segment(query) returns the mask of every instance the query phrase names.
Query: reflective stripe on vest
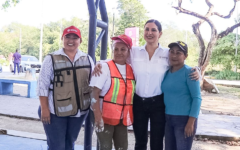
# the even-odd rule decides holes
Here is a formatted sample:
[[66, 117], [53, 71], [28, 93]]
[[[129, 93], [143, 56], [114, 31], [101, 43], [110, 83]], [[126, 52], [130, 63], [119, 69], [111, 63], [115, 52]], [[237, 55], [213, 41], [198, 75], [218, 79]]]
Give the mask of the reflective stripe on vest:
[[123, 122], [123, 123], [126, 127], [132, 125], [133, 121], [133, 114], [132, 109], [134, 90], [135, 92], [135, 82], [133, 73], [132, 69], [130, 65], [126, 64], [126, 82], [125, 82], [116, 65], [113, 60], [112, 61], [107, 62], [107, 63], [109, 67], [111, 76], [111, 85], [108, 92], [106, 94], [103, 99], [103, 109], [102, 116], [105, 124], [114, 125], [120, 124], [120, 120], [122, 116]]

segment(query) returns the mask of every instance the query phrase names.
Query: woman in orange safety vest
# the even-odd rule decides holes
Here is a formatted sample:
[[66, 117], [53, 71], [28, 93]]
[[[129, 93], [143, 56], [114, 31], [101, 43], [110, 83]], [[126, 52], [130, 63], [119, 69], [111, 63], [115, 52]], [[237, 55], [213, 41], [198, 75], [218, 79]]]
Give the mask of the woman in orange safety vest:
[[132, 125], [133, 121], [133, 113], [132, 111], [133, 97], [135, 89], [135, 81], [132, 69], [130, 65], [126, 64], [126, 61], [129, 55], [132, 45], [132, 39], [125, 35], [120, 35], [112, 38], [113, 42], [113, 59], [107, 62], [102, 64], [102, 74], [99, 76], [93, 76], [90, 84], [93, 88], [92, 109], [94, 113], [95, 121], [95, 129], [99, 142], [100, 146], [100, 150], [112, 150], [112, 140], [114, 143], [115, 149], [127, 150], [128, 145], [127, 126]]

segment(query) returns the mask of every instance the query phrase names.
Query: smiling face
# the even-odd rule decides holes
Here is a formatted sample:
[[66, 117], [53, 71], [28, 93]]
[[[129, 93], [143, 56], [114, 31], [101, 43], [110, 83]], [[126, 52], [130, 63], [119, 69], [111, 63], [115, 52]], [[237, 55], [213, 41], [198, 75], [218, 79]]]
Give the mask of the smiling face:
[[179, 66], [184, 65], [184, 62], [188, 55], [186, 54], [184, 54], [184, 53], [180, 48], [179, 46], [172, 46], [169, 51], [169, 61], [171, 66]]
[[112, 46], [114, 47], [113, 52], [114, 56], [113, 60], [117, 63], [121, 65], [125, 64], [127, 59], [129, 55], [129, 51], [128, 48], [125, 43], [121, 42], [117, 42], [119, 43], [116, 43]]
[[63, 46], [65, 51], [70, 51], [68, 52], [72, 51], [76, 51], [81, 43], [81, 38], [79, 38], [76, 34], [70, 33], [71, 34], [66, 34], [68, 35], [63, 36], [62, 41], [63, 39]]
[[152, 23], [147, 23], [144, 28], [144, 38], [146, 42], [150, 44], [153, 43], [158, 43], [158, 41], [162, 34], [162, 32], [158, 30], [158, 28], [154, 22], [150, 22]]

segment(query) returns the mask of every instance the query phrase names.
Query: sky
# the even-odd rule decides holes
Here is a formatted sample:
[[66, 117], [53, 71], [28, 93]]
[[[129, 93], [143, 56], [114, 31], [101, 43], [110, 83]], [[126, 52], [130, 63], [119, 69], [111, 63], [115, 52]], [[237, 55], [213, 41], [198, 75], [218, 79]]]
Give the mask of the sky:
[[[82, 19], [88, 19], [88, 13], [87, 0], [20, 0], [20, 3], [7, 9], [7, 11], [0, 10], [0, 29], [4, 26], [14, 22], [20, 23], [26, 25], [40, 27], [41, 22], [46, 23], [53, 21], [57, 21], [63, 18], [69, 20], [73, 17], [78, 17]], [[140, 0], [148, 11], [148, 15], [150, 18], [159, 20], [162, 23], [172, 23], [176, 25], [179, 29], [185, 30], [192, 31], [192, 24], [197, 22], [200, 19], [184, 14], [177, 14], [175, 10], [172, 6], [177, 6], [177, 0], [175, 0], [172, 4], [169, 2], [173, 0]], [[183, 0], [182, 8], [183, 8], [197, 12], [200, 14], [205, 15], [208, 10], [208, 6], [206, 5], [205, 0], [191, 0], [194, 2], [192, 3], [188, 0]], [[237, 15], [237, 11], [235, 11], [230, 19], [223, 19], [216, 16], [211, 17], [213, 22], [214, 22], [218, 32], [225, 30], [228, 27], [234, 25], [234, 19]], [[234, 5], [233, 0], [211, 0], [215, 7], [214, 7], [216, 12], [219, 12], [224, 15], [227, 15]], [[105, 0], [106, 6], [108, 12], [114, 12], [118, 15], [117, 6], [117, 0]], [[209, 25], [205, 22], [201, 27], [201, 32], [203, 36], [208, 41], [211, 33]], [[0, 0], [0, 6], [2, 3], [6, 0]]]

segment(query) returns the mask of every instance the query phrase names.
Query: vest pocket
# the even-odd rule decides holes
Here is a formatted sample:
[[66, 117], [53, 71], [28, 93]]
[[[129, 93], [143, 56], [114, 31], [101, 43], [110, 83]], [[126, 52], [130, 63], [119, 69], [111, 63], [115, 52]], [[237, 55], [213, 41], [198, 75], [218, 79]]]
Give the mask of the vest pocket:
[[63, 81], [66, 82], [73, 82], [73, 71], [71, 70], [64, 70], [63, 72], [62, 70], [63, 78], [64, 76]]
[[93, 89], [89, 86], [85, 86], [87, 87], [82, 88], [80, 92], [81, 92], [81, 100], [80, 98], [81, 106], [81, 110], [85, 110], [89, 108], [91, 101], [90, 94], [92, 90]]
[[58, 114], [61, 116], [66, 116], [71, 115], [72, 109], [73, 111], [73, 106], [71, 102], [72, 92], [67, 92], [69, 93], [65, 93], [57, 94], [57, 98], [56, 99], [57, 101], [55, 102], [57, 107]]

